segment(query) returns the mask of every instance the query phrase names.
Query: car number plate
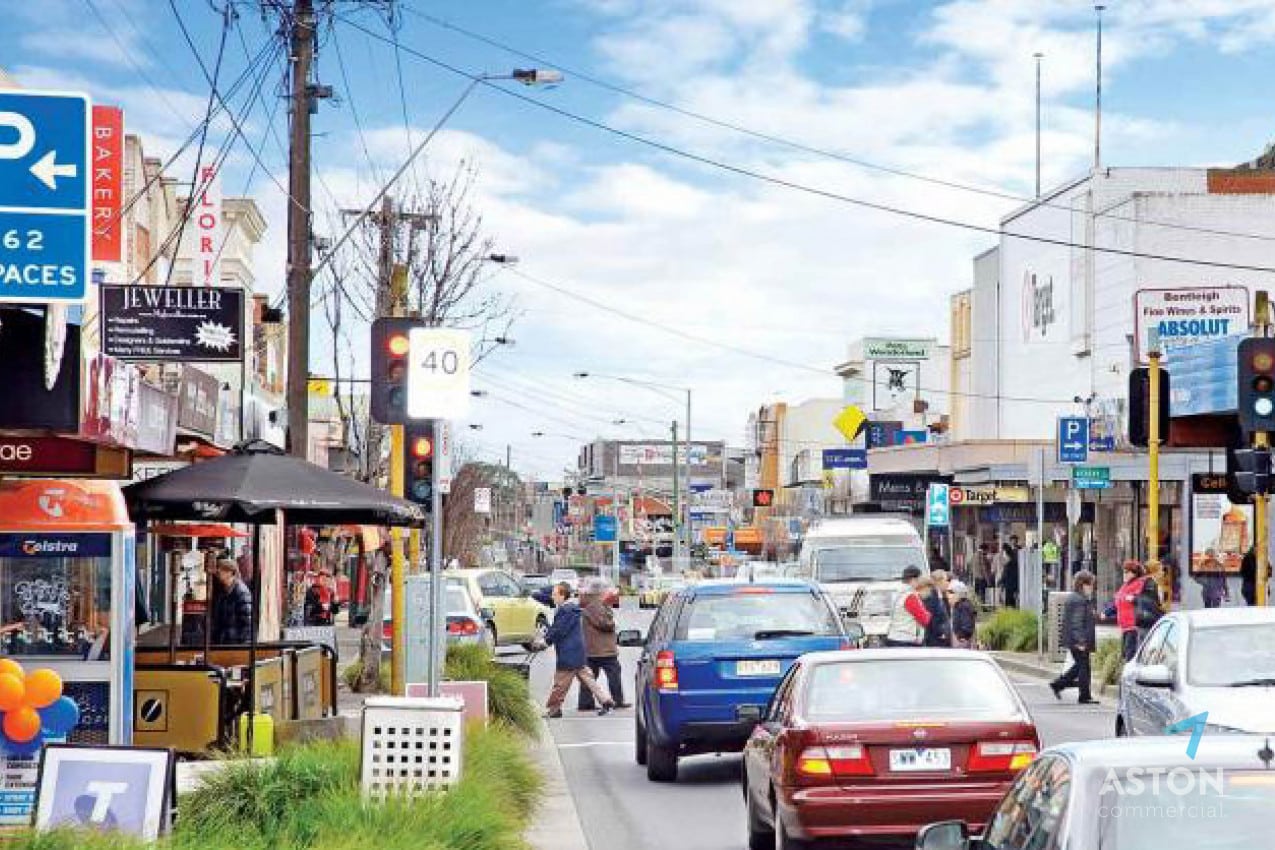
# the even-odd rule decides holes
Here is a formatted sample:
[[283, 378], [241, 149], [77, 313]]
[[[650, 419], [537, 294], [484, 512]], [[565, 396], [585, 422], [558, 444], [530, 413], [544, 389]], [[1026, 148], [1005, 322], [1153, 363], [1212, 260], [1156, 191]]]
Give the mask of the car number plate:
[[781, 672], [781, 665], [779, 659], [762, 659], [760, 660], [740, 660], [736, 662], [736, 675], [741, 676], [778, 676]]
[[945, 771], [951, 769], [951, 750], [946, 748], [917, 748], [913, 749], [890, 750], [889, 764], [891, 772], [932, 771]]

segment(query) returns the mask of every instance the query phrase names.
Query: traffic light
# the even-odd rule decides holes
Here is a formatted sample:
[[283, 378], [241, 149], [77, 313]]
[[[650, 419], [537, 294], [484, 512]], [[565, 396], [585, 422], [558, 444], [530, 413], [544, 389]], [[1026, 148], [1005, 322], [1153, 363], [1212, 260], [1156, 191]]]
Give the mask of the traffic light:
[[[1149, 370], [1143, 366], [1132, 370], [1129, 377], [1129, 387], [1128, 436], [1130, 444], [1145, 449], [1149, 443], [1150, 403], [1150, 383]], [[1166, 443], [1169, 437], [1171, 380], [1169, 372], [1161, 367], [1160, 372], [1159, 411], [1159, 435], [1161, 444]]]
[[407, 424], [404, 428], [404, 496], [409, 500], [423, 506], [427, 512], [432, 508], [434, 448], [435, 443], [432, 430], [428, 422]]
[[774, 502], [774, 489], [756, 489], [752, 491], [752, 501], [753, 507], [769, 508], [773, 506]]
[[1240, 449], [1235, 452], [1235, 458], [1240, 471], [1236, 472], [1236, 483], [1241, 491], [1251, 494], [1266, 494], [1271, 492], [1271, 450], [1267, 448], [1256, 448], [1254, 449]]
[[410, 330], [424, 326], [420, 319], [383, 317], [373, 321], [371, 332], [371, 366], [370, 411], [373, 419], [382, 424], [402, 424], [407, 422], [406, 407], [408, 364], [410, 352]]
[[1238, 391], [1237, 398], [1239, 422], [1244, 432], [1267, 431], [1275, 430], [1275, 338], [1248, 338], [1242, 340], [1238, 348]]

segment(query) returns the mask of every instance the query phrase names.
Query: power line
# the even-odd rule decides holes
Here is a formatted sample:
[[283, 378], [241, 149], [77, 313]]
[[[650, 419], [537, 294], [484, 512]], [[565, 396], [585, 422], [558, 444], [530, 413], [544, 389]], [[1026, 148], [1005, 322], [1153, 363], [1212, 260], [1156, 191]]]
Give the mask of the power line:
[[[881, 164], [780, 136], [763, 132], [659, 99], [512, 46], [430, 14], [405, 5], [407, 11], [432, 24], [530, 61], [559, 69], [569, 76], [631, 99], [713, 126], [798, 151], [838, 161], [865, 169], [966, 192], [1022, 203], [1066, 210], [1072, 212], [1084, 212], [1071, 206], [996, 189], [972, 185]], [[1187, 231], [1252, 240], [1275, 241], [1274, 235], [1219, 229], [1123, 216], [1113, 212], [1093, 212], [1092, 216]]]
[[[424, 61], [500, 93], [572, 121], [697, 164], [805, 194], [910, 219], [996, 236], [1112, 255], [1154, 260], [1208, 268], [1275, 273], [1275, 267], [1215, 261], [1084, 244], [1063, 239], [1017, 232], [877, 202], [809, 185], [722, 161], [592, 119], [499, 85], [481, 75], [470, 73], [405, 45], [403, 51]], [[342, 15], [342, 20], [371, 37], [390, 44], [387, 39]]]

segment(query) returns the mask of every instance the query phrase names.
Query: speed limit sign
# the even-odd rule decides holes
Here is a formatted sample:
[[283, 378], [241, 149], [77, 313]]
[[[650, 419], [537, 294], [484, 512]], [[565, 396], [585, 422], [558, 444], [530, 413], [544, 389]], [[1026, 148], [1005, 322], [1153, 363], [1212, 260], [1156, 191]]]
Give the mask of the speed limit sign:
[[441, 328], [413, 328], [409, 334], [409, 348], [407, 378], [407, 417], [413, 419], [458, 419], [467, 415], [470, 396], [470, 349], [471, 339], [469, 331]]

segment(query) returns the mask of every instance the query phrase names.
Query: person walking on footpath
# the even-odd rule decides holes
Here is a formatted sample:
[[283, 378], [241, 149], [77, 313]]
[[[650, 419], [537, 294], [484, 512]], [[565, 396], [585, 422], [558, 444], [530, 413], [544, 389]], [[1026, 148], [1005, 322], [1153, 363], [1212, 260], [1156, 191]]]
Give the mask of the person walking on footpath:
[[222, 558], [216, 562], [216, 574], [221, 590], [214, 603], [211, 622], [211, 637], [213, 644], [228, 645], [248, 643], [250, 639], [252, 615], [252, 594], [240, 577], [238, 565], [229, 558]]
[[1081, 571], [1073, 577], [1073, 590], [1065, 600], [1062, 620], [1064, 644], [1072, 656], [1073, 663], [1067, 671], [1049, 684], [1056, 698], [1061, 699], [1062, 692], [1071, 688], [1079, 689], [1079, 705], [1097, 704], [1091, 693], [1091, 656], [1096, 644], [1096, 615], [1094, 604], [1095, 576], [1087, 571]]
[[949, 583], [948, 573], [943, 569], [932, 570], [929, 578], [933, 584], [933, 591], [927, 595], [923, 595], [923, 601], [932, 618], [926, 627], [924, 645], [928, 647], [941, 647], [948, 648], [952, 647], [951, 614], [947, 594]]
[[976, 629], [977, 611], [971, 599], [968, 586], [960, 581], [951, 581], [948, 591], [948, 597], [951, 609], [952, 635], [952, 645], [957, 648], [969, 649], [973, 646]]
[[1136, 653], [1140, 639], [1137, 622], [1136, 604], [1147, 580], [1142, 564], [1135, 560], [1126, 560], [1122, 568], [1124, 582], [1116, 593], [1115, 601], [1117, 624], [1121, 632], [1122, 648], [1122, 657], [1126, 662], [1132, 660]]
[[[588, 668], [593, 677], [600, 682], [600, 675], [605, 671], [608, 688], [616, 708], [629, 708], [623, 697], [622, 671], [620, 666], [614, 611], [602, 601], [606, 583], [597, 578], [587, 581], [585, 592], [581, 593], [580, 602]], [[580, 688], [577, 706], [581, 712], [594, 710], [595, 702], [592, 693], [586, 688]]]
[[1256, 606], [1257, 568], [1255, 550], [1251, 546], [1242, 559], [1240, 572], [1241, 580], [1241, 595], [1246, 606]]
[[1017, 608], [1019, 604], [1020, 572], [1020, 556], [1021, 550], [1017, 535], [1012, 535], [1009, 542], [1004, 545], [1004, 565], [1001, 579], [1004, 597], [1004, 606], [1010, 608]]
[[581, 687], [588, 689], [601, 706], [598, 710], [599, 716], [608, 714], [615, 704], [609, 695], [599, 686], [588, 668], [580, 607], [572, 598], [571, 586], [561, 581], [552, 590], [555, 613], [551, 627], [532, 645], [542, 649], [553, 645], [556, 655], [555, 673], [546, 704], [548, 718], [561, 718], [561, 708], [573, 681], [579, 681]]
[[922, 591], [933, 592], [933, 581], [927, 576], [922, 576], [920, 568], [913, 566], [908, 566], [903, 570], [902, 581], [905, 587], [896, 595], [885, 640], [886, 646], [899, 647], [916, 647], [922, 645], [931, 616], [923, 598]]

